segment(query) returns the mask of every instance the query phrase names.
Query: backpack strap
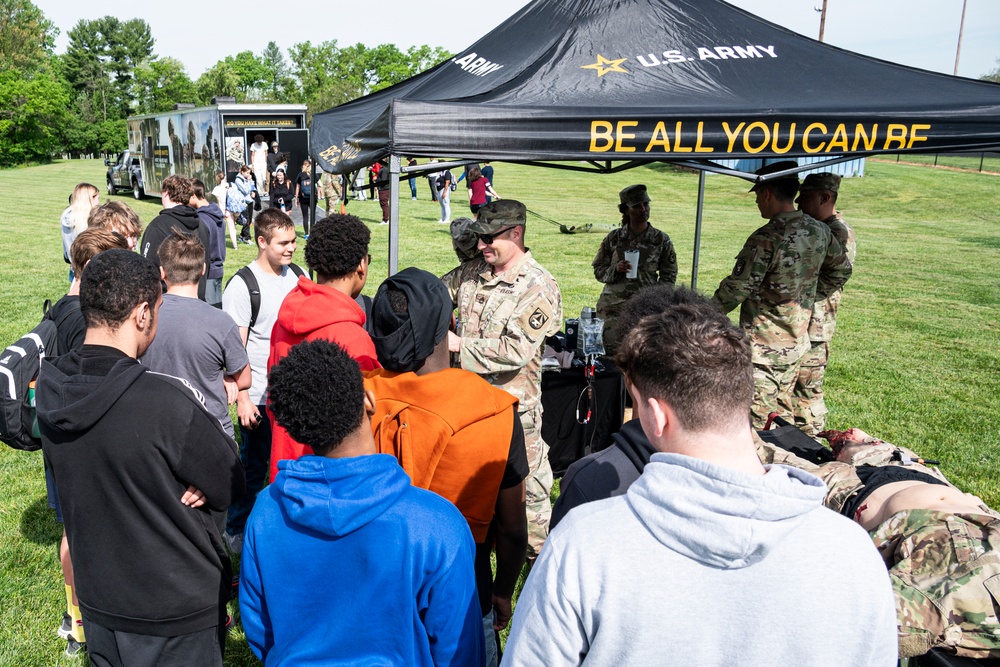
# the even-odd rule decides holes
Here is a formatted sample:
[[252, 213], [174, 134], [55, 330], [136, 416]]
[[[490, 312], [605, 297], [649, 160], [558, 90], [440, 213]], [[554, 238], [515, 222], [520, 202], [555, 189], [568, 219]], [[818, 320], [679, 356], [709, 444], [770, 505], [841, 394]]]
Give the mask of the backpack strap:
[[248, 326], [248, 329], [253, 329], [259, 312], [261, 299], [259, 284], [255, 276], [248, 265], [239, 269], [226, 283], [226, 290], [235, 277], [239, 276], [245, 284], [249, 293], [251, 308], [251, 314]]
[[[261, 294], [259, 284], [254, 274], [248, 265], [239, 269], [235, 275], [227, 282], [226, 287], [228, 288], [230, 282], [237, 276], [241, 277], [247, 287], [250, 298], [251, 308], [251, 316], [249, 322], [248, 329], [253, 329], [260, 311], [261, 301]], [[301, 277], [305, 276], [304, 269], [293, 263], [288, 266], [297, 276]]]

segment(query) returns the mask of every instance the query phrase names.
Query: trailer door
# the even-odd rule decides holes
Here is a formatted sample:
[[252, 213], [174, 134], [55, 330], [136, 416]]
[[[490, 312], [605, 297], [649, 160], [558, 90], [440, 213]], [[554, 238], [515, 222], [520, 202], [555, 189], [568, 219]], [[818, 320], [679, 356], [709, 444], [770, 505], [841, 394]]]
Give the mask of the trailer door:
[[280, 152], [289, 154], [289, 160], [287, 176], [293, 183], [301, 168], [303, 161], [309, 157], [309, 144], [308, 129], [277, 129], [277, 139]]

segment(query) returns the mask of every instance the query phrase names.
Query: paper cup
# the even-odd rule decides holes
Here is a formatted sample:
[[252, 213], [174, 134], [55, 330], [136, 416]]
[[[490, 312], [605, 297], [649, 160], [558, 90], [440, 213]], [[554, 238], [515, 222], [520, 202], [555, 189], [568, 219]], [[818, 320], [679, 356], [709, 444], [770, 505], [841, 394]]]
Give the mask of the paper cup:
[[630, 268], [626, 274], [626, 279], [636, 279], [637, 275], [640, 252], [636, 250], [631, 251], [624, 251], [624, 260], [630, 263]]

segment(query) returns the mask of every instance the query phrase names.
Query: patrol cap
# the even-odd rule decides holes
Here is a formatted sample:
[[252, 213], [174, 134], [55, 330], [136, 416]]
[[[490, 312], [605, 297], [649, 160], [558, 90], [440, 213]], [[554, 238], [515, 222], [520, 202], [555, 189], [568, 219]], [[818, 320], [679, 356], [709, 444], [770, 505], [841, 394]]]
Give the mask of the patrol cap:
[[838, 192], [840, 183], [842, 178], [840, 175], [828, 172], [808, 174], [804, 179], [800, 187], [800, 191], [811, 190], [826, 190], [832, 192]]
[[505, 199], [492, 202], [479, 209], [477, 221], [469, 226], [469, 230], [476, 234], [493, 234], [504, 228], [512, 226], [526, 226], [526, 207], [520, 202], [510, 199]]
[[475, 234], [470, 229], [474, 222], [471, 218], [461, 217], [452, 221], [450, 227], [453, 247], [460, 262], [464, 263], [482, 254], [477, 248], [478, 240]]
[[621, 204], [631, 207], [646, 202], [651, 202], [645, 184], [635, 184], [622, 189], [619, 194]]
[[[765, 165], [753, 173], [760, 176], [779, 172], [795, 168], [799, 166], [797, 162], [792, 160], [786, 160]], [[794, 182], [797, 186], [799, 182], [797, 175], [790, 175], [762, 182], [760, 181], [754, 183], [749, 192], [753, 192], [757, 190], [759, 186], [773, 184], [779, 182]]]

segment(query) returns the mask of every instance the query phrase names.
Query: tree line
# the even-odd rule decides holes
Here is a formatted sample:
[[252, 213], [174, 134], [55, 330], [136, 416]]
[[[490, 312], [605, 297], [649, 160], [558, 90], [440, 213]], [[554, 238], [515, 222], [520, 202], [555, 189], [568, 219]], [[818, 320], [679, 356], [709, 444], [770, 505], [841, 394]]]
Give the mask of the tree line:
[[127, 146], [127, 116], [171, 110], [175, 103], [209, 104], [214, 96], [231, 96], [241, 103], [305, 103], [309, 115], [393, 85], [451, 57], [443, 48], [424, 45], [401, 50], [393, 44], [340, 46], [335, 39], [316, 44], [307, 41], [293, 45], [286, 54], [271, 40], [258, 55], [247, 49], [219, 61], [193, 80], [178, 59], [154, 54], [155, 41], [149, 26], [143, 19], [123, 20], [112, 16], [80, 21], [68, 32], [69, 43], [65, 54], [54, 54], [54, 40], [59, 31], [30, 0], [0, 0], [0, 167], [48, 160], [57, 153], [81, 154], [118, 152]]

